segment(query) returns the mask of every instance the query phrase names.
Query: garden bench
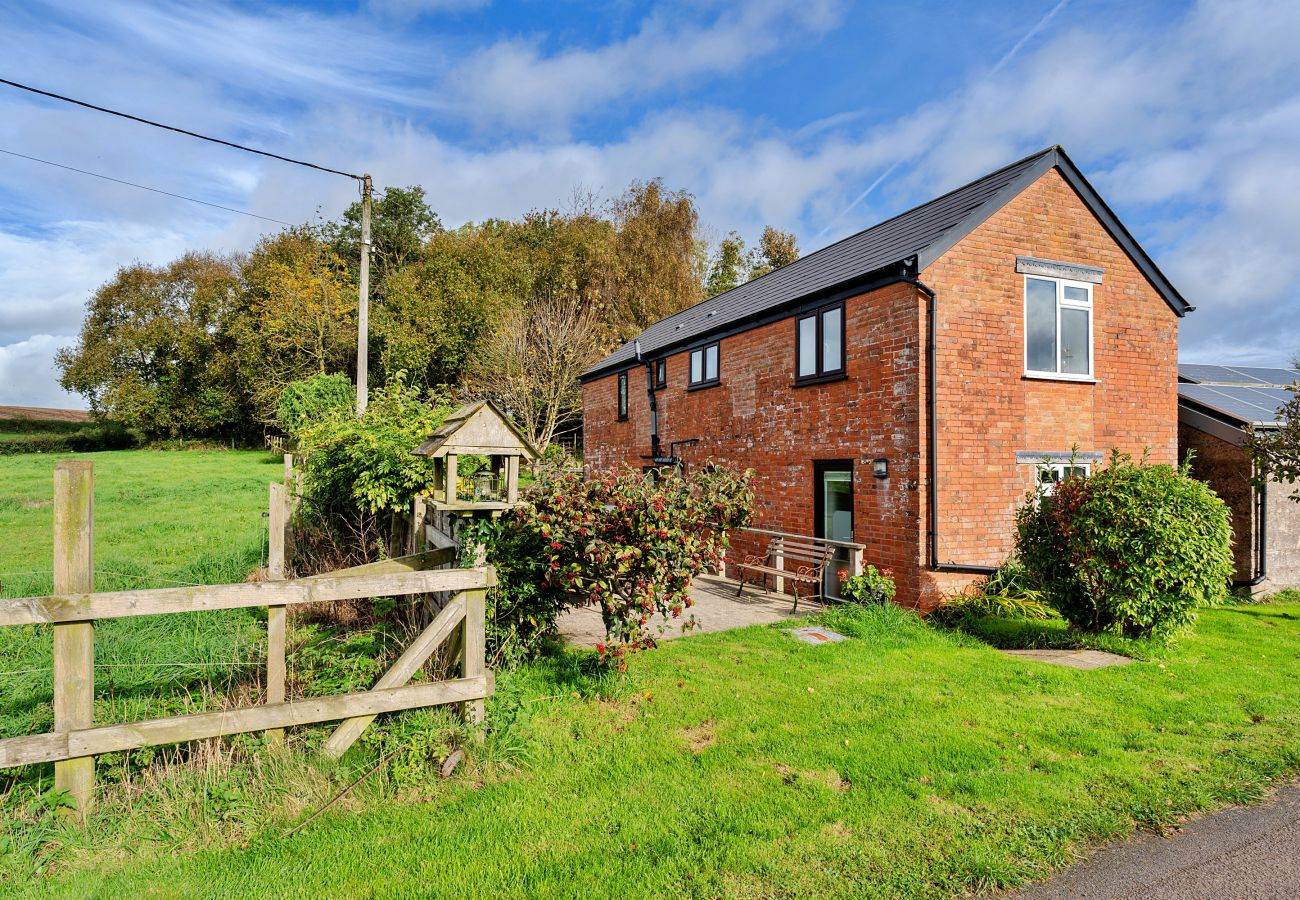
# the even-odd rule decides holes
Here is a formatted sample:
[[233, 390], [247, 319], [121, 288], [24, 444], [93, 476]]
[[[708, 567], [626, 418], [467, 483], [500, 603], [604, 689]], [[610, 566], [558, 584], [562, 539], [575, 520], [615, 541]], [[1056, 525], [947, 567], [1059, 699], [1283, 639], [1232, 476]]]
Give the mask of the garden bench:
[[[792, 612], [796, 611], [800, 597], [799, 588], [802, 583], [816, 586], [816, 593], [820, 594], [824, 571], [835, 555], [835, 547], [817, 543], [792, 541], [788, 539], [777, 538], [771, 541], [764, 555], [746, 555], [745, 561], [736, 564], [740, 582], [737, 592], [737, 598], [741, 595], [746, 584], [753, 580], [766, 586], [767, 575], [791, 581], [794, 595]], [[787, 562], [795, 564], [793, 568], [784, 568]]]

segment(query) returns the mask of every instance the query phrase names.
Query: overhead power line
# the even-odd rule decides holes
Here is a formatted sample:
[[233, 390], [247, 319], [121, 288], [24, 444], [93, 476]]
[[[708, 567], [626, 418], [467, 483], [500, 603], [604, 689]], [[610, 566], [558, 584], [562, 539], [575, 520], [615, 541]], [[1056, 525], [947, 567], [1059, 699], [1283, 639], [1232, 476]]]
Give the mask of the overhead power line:
[[0, 78], [0, 83], [32, 93], [155, 127], [258, 155], [309, 168], [354, 179], [358, 181], [363, 180], [361, 176], [309, 162], [250, 147], [155, 121], [72, 98], [6, 79]]
[[179, 199], [233, 213], [286, 226], [293, 227], [291, 223], [187, 196], [127, 181], [106, 175], [66, 165], [0, 148], [1, 153], [116, 183]]

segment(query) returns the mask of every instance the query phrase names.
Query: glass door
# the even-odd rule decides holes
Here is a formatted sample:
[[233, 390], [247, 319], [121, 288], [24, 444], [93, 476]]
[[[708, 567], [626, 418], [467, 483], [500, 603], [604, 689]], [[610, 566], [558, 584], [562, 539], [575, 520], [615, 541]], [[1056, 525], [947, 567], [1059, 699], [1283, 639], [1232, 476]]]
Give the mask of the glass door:
[[[815, 475], [815, 515], [816, 537], [826, 539], [853, 541], [853, 469], [851, 461], [816, 461], [814, 465]], [[824, 572], [823, 595], [832, 599], [839, 599], [838, 589], [840, 573], [848, 568], [848, 549], [840, 548]]]

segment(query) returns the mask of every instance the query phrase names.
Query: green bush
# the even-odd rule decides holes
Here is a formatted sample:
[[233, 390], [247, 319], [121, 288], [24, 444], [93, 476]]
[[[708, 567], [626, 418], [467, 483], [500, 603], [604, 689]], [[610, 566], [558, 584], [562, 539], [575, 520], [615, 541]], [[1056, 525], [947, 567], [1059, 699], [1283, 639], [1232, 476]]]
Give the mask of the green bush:
[[277, 416], [277, 425], [287, 433], [296, 437], [311, 426], [352, 410], [356, 400], [356, 389], [348, 377], [342, 374], [322, 375], [292, 382], [285, 387], [280, 398]]
[[862, 574], [843, 578], [840, 584], [839, 593], [842, 598], [859, 603], [886, 603], [892, 600], [896, 593], [896, 584], [886, 571], [880, 571], [873, 565], [868, 565]]
[[1056, 612], [1048, 603], [1044, 592], [1020, 560], [1013, 557], [988, 576], [969, 585], [959, 594], [946, 598], [929, 616], [942, 624], [954, 625], [970, 617], [990, 617], [1006, 619], [1042, 621], [1057, 618]]
[[406, 385], [404, 373], [398, 373], [383, 388], [373, 393], [363, 417], [345, 416], [327, 417], [307, 426], [298, 436], [306, 455], [304, 466], [306, 490], [314, 508], [322, 514], [355, 520], [358, 513], [406, 515], [416, 494], [433, 486], [434, 459], [411, 454], [455, 408], [442, 396], [425, 397], [419, 389]]
[[1041, 585], [1050, 603], [1074, 626], [1091, 631], [1114, 631], [1130, 636], [1164, 636], [1194, 620], [1196, 608], [1223, 601], [1233, 569], [1229, 515], [1226, 505], [1204, 484], [1187, 476], [1187, 466], [1153, 465], [1114, 451], [1107, 466], [1086, 478], [1071, 478], [1057, 485], [1052, 495], [1031, 499], [1018, 513], [1017, 554], [1031, 577]]
[[30, 453], [76, 453], [128, 449], [138, 446], [139, 439], [132, 431], [113, 421], [79, 425], [75, 430], [60, 429], [56, 431], [24, 433], [23, 437], [0, 441], [0, 456]]

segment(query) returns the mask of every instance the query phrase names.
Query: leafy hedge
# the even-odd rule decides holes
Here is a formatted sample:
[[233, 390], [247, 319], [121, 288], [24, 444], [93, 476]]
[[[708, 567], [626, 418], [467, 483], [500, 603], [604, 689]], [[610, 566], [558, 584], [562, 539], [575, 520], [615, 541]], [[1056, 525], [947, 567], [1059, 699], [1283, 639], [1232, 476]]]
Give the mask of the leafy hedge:
[[1117, 631], [1129, 636], [1163, 636], [1193, 621], [1196, 609], [1225, 599], [1233, 568], [1228, 508], [1206, 485], [1187, 476], [1187, 466], [1152, 465], [1115, 451], [1107, 466], [1086, 478], [1069, 479], [1056, 486], [1054, 493], [1027, 504], [1018, 513], [1017, 555], [1033, 578], [1042, 586], [1050, 603], [1074, 626], [1093, 631]]
[[0, 431], [10, 431], [22, 433], [23, 437], [0, 441], [0, 456], [33, 453], [66, 453], [129, 449], [138, 445], [139, 441], [135, 434], [117, 423], [105, 422], [88, 424], [82, 423], [71, 429], [66, 427], [67, 423], [38, 423], [60, 426], [55, 430], [28, 431], [18, 428], [10, 429], [6, 423], [0, 423]]
[[292, 382], [285, 387], [281, 395], [278, 408], [277, 423], [285, 432], [296, 437], [312, 426], [337, 415], [349, 413], [355, 405], [356, 389], [347, 375], [333, 374], [316, 376]]

